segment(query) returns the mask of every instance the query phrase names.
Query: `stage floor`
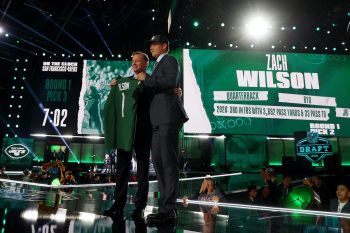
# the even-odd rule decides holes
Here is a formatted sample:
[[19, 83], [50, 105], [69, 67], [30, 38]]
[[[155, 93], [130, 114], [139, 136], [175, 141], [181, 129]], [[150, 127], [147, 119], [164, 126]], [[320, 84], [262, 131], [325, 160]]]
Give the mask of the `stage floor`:
[[[78, 186], [68, 189], [61, 189], [49, 187], [9, 182], [1, 182], [0, 197], [0, 225], [1, 233], [13, 233], [17, 232], [24, 233], [53, 233], [66, 232], [72, 233], [147, 232], [184, 232], [188, 233], [199, 232], [213, 233], [254, 232], [291, 232], [295, 233], [316, 232], [337, 232], [336, 225], [316, 225], [316, 220], [325, 214], [311, 212], [283, 209], [248, 206], [231, 203], [212, 203], [206, 204], [193, 201], [186, 208], [182, 204], [182, 200], [178, 198], [178, 210], [179, 216], [177, 222], [169, 222], [156, 226], [148, 226], [142, 221], [135, 221], [130, 217], [134, 207], [134, 197], [136, 189], [133, 184], [129, 187], [128, 202], [126, 206], [124, 219], [114, 219], [100, 214], [111, 205], [114, 188], [111, 184], [87, 185]], [[157, 212], [158, 194], [156, 190], [156, 183], [151, 183], [148, 204], [145, 211], [145, 215]], [[338, 217], [322, 217], [330, 219], [335, 223], [340, 222]], [[195, 192], [198, 186], [194, 188], [188, 188]]]

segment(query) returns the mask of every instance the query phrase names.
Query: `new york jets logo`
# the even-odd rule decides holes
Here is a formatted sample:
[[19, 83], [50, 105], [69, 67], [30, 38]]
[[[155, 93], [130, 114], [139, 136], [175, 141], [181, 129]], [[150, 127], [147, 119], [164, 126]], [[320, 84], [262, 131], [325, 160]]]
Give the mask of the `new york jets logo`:
[[20, 159], [26, 157], [29, 153], [29, 149], [25, 146], [21, 144], [14, 144], [9, 146], [5, 149], [5, 151], [6, 155], [13, 159]]

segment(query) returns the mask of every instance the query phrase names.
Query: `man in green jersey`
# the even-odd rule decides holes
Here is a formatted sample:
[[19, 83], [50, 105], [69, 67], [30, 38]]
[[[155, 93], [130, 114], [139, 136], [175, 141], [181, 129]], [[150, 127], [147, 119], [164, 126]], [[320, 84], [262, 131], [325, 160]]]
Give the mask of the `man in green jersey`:
[[[150, 95], [145, 87], [135, 92], [139, 86], [139, 81], [131, 77], [114, 80], [109, 84], [112, 86], [111, 95], [115, 94], [114, 100], [118, 100], [111, 106], [116, 108], [117, 116], [108, 116], [108, 108], [105, 115], [108, 119], [105, 118], [105, 137], [107, 148], [117, 149], [117, 164], [116, 185], [114, 197], [115, 201], [109, 209], [105, 210], [104, 215], [120, 217], [123, 216], [123, 210], [127, 200], [128, 179], [129, 175], [132, 157], [132, 149], [134, 148], [136, 154], [137, 166], [138, 188], [135, 201], [135, 209], [132, 215], [134, 217], [143, 217], [143, 211], [147, 204], [149, 171], [149, 160], [151, 141], [152, 130], [149, 115]], [[149, 60], [148, 56], [144, 53], [135, 51], [132, 55], [132, 68], [135, 74], [142, 72], [146, 72]], [[135, 125], [135, 110], [138, 118], [142, 118], [142, 120], [137, 120]], [[110, 104], [107, 99], [106, 105]]]

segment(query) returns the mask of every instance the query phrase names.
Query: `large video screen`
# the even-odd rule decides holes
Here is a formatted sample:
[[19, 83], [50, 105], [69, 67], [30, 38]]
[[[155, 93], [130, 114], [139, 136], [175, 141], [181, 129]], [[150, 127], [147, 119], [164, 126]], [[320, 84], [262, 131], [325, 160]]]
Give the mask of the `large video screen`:
[[317, 132], [321, 135], [334, 136], [350, 136], [350, 100], [349, 96], [350, 74], [350, 57], [343, 55], [285, 53], [238, 51], [228, 51], [189, 49], [183, 49], [184, 96], [184, 104], [190, 120], [184, 126], [185, 133], [241, 134], [273, 135], [292, 136], [294, 131], [306, 131]]
[[79, 135], [83, 134], [92, 135], [103, 135], [104, 131], [103, 126], [103, 118], [104, 104], [109, 93], [111, 80], [119, 76], [126, 77], [132, 76], [133, 72], [130, 67], [131, 61], [86, 60], [68, 61], [56, 61], [38, 61], [31, 82], [31, 94], [34, 100], [31, 115], [32, 116], [30, 130], [30, 134], [67, 135]]

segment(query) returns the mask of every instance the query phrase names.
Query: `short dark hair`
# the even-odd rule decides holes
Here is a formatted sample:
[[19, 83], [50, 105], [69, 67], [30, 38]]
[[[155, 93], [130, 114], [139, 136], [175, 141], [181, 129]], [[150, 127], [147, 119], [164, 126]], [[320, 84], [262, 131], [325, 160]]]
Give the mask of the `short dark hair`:
[[341, 180], [338, 182], [338, 186], [342, 185], [346, 187], [347, 187], [347, 188], [350, 192], [350, 185], [349, 181], [345, 180]]
[[256, 185], [249, 185], [247, 189], [248, 193], [252, 191], [252, 190], [256, 190], [257, 189]]
[[136, 51], [134, 52], [133, 52], [131, 57], [133, 57], [135, 55], [142, 55], [144, 61], [149, 62], [149, 58], [147, 54], [140, 51]]

